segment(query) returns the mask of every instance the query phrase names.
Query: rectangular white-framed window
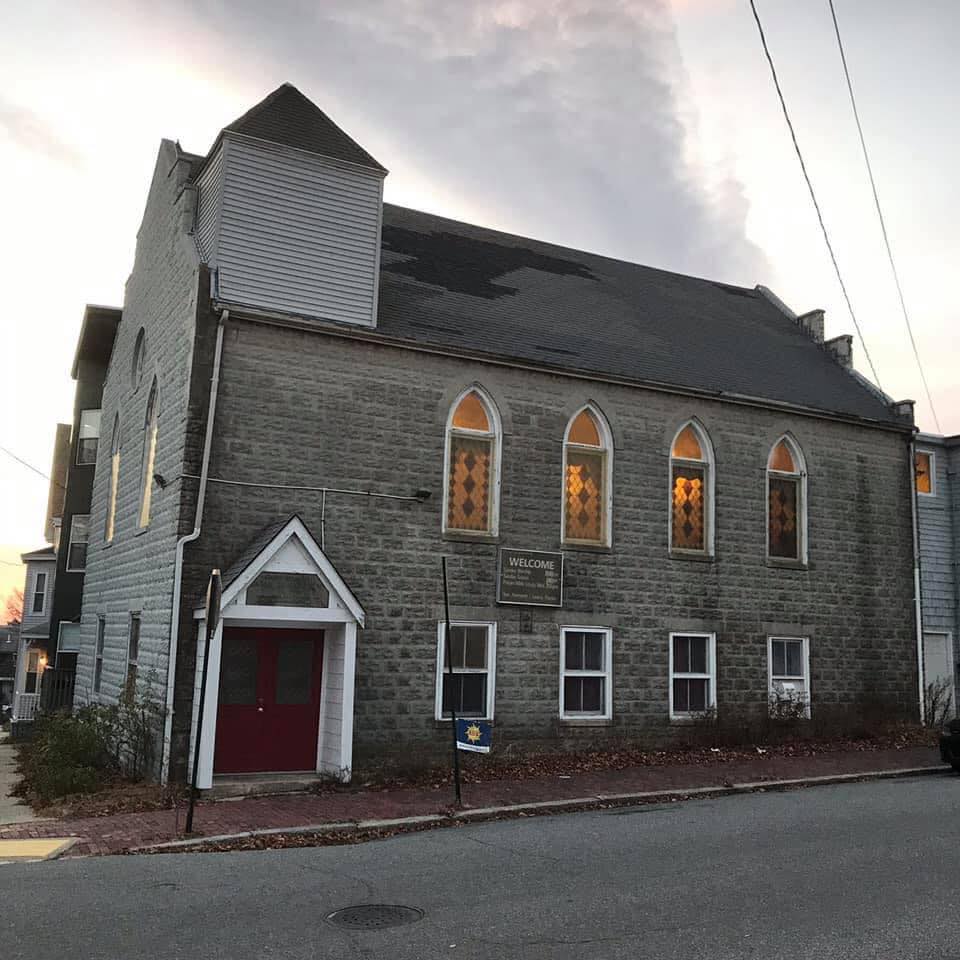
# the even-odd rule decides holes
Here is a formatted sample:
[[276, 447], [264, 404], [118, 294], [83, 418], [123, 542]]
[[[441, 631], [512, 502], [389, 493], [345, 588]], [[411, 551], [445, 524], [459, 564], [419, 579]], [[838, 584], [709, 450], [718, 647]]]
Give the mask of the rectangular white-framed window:
[[448, 665], [445, 624], [442, 620], [438, 625], [437, 644], [437, 669], [435, 703], [435, 719], [450, 720], [452, 707], [458, 718], [493, 719], [495, 696], [496, 622], [451, 621], [450, 649], [452, 660], [452, 677]]
[[81, 572], [85, 571], [89, 533], [89, 516], [76, 514], [71, 518], [66, 567], [67, 572]]
[[96, 626], [96, 637], [93, 690], [94, 694], [99, 694], [101, 689], [103, 666], [105, 639], [105, 616], [98, 616]]
[[35, 572], [30, 611], [32, 615], [41, 615], [45, 612], [46, 600], [47, 576], [45, 572]]
[[560, 669], [559, 714], [561, 719], [569, 720], [588, 719], [610, 719], [612, 715], [612, 629], [603, 627], [562, 626], [560, 633]]
[[24, 691], [25, 694], [35, 694], [39, 692], [40, 685], [41, 669], [40, 661], [41, 656], [38, 650], [29, 650], [27, 656]]
[[137, 612], [131, 612], [129, 622], [127, 660], [126, 691], [131, 694], [135, 689], [138, 669], [139, 649], [141, 626], [141, 614]]
[[87, 409], [80, 412], [78, 428], [78, 437], [76, 453], [76, 464], [81, 465], [92, 465], [96, 463], [96, 459], [100, 435], [101, 423], [101, 409]]
[[936, 453], [928, 450], [917, 450], [915, 454], [915, 477], [916, 491], [919, 496], [936, 497]]
[[771, 716], [787, 719], [810, 718], [809, 638], [790, 636], [768, 636], [768, 673], [769, 703]]
[[680, 720], [693, 719], [703, 716], [716, 708], [717, 703], [716, 690], [716, 633], [674, 632], [669, 635], [669, 713], [671, 719]]

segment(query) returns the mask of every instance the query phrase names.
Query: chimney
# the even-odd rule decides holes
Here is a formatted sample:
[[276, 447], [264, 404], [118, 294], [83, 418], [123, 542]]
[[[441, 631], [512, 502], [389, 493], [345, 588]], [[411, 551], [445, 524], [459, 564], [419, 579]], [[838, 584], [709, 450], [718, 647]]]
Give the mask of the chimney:
[[852, 351], [852, 335], [844, 334], [825, 341], [824, 345], [837, 361], [842, 366], [850, 370], [853, 366]]
[[821, 309], [814, 309], [803, 314], [797, 317], [797, 322], [812, 340], [818, 343], [824, 343], [824, 311]]
[[903, 401], [895, 402], [891, 404], [891, 411], [897, 416], [909, 421], [911, 424], [914, 423], [914, 413], [915, 401], [911, 400], [905, 400]]

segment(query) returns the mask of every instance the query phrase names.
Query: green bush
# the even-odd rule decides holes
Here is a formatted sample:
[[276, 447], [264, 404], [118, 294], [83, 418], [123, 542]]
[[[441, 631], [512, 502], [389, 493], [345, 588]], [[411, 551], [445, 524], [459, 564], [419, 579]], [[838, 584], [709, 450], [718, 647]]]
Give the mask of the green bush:
[[74, 714], [56, 713], [42, 715], [37, 719], [33, 736], [20, 749], [20, 767], [23, 779], [18, 792], [44, 803], [70, 794], [94, 792], [118, 776], [139, 781], [152, 772], [156, 754], [155, 745], [162, 729], [163, 707], [150, 696], [151, 686], [148, 681], [146, 693], [126, 692], [116, 705], [91, 705], [78, 709]]
[[20, 765], [23, 776], [21, 792], [32, 795], [45, 802], [74, 793], [89, 793], [99, 788], [105, 780], [117, 772], [114, 760], [109, 751], [108, 725], [102, 722], [102, 718], [85, 711], [85, 715], [55, 714], [38, 718], [32, 739], [24, 744], [20, 752]]

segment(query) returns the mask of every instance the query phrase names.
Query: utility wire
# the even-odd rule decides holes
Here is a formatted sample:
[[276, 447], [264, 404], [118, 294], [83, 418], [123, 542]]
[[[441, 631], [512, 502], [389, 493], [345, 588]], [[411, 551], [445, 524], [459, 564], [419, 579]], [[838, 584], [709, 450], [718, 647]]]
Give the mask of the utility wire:
[[28, 462], [24, 460], [5, 447], [0, 446], [0, 451], [6, 454], [19, 463], [44, 479], [53, 483], [62, 489], [66, 490], [66, 486], [58, 481], [53, 480], [45, 473]]
[[823, 217], [796, 135], [785, 101], [773, 60], [768, 47], [765, 35], [754, 0], [749, 0], [750, 4], [783, 113], [809, 192], [837, 278], [852, 320], [862, 345], [876, 385], [880, 387], [880, 381], [850, 299]]
[[865, 163], [869, 178], [882, 235], [913, 351], [938, 433], [942, 433], [939, 421], [917, 346], [895, 263], [868, 151], [864, 135], [836, 15], [834, 0], [828, 0], [848, 91]]

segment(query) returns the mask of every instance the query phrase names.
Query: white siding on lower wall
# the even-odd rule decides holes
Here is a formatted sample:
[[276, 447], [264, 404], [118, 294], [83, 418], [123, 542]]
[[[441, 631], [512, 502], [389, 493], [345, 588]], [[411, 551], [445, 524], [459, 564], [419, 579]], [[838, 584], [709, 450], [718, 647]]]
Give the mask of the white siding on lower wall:
[[342, 748], [343, 732], [345, 641], [346, 624], [329, 627], [325, 632], [321, 695], [320, 738], [318, 754], [318, 772], [344, 780], [349, 780], [350, 758], [345, 761]]

